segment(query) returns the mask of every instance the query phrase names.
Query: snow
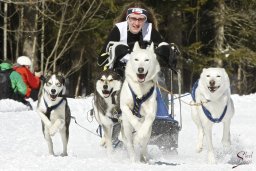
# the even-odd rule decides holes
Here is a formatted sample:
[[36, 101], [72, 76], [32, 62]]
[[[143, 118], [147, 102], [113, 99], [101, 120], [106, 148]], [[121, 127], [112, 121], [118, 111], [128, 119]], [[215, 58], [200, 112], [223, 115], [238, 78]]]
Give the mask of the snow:
[[[195, 152], [197, 130], [191, 118], [190, 110], [190, 106], [185, 103], [191, 102], [191, 96], [186, 96], [182, 98], [182, 129], [179, 134], [179, 142], [178, 155], [170, 154], [159, 150], [156, 146], [152, 145], [148, 147], [149, 154], [152, 161], [160, 161], [173, 163], [177, 163], [177, 166], [161, 165], [154, 165], [139, 163], [130, 163], [125, 148], [117, 148], [111, 156], [108, 156], [105, 149], [99, 145], [100, 141], [99, 137], [94, 134], [98, 126], [95, 120], [90, 117], [88, 112], [91, 108], [92, 104], [92, 97], [88, 97], [80, 99], [68, 99], [71, 110], [71, 114], [75, 117], [78, 125], [71, 119], [70, 132], [70, 138], [68, 146], [68, 157], [60, 157], [62, 150], [62, 146], [59, 134], [56, 134], [53, 138], [55, 152], [57, 156], [52, 156], [48, 155], [48, 148], [43, 136], [41, 128], [41, 121], [36, 111], [29, 111], [23, 104], [9, 100], [0, 100], [0, 170], [45, 170], [49, 171], [62, 170], [68, 170], [119, 171], [126, 171], [130, 170], [135, 171], [163, 171], [167, 170], [198, 171], [216, 171], [238, 170], [251, 171], [256, 170], [255, 159], [256, 143], [255, 129], [256, 131], [256, 113], [256, 94], [240, 96], [236, 94], [232, 95], [236, 111], [231, 124], [231, 138], [232, 144], [230, 149], [224, 149], [221, 144], [222, 132], [222, 124], [215, 124], [213, 128], [213, 143], [217, 158], [217, 165], [211, 165], [207, 164], [206, 151], [205, 149], [199, 154]], [[245, 164], [232, 169], [232, 167], [236, 165], [241, 161], [236, 155], [242, 151], [246, 152], [247, 156], [244, 160], [250, 164]], [[177, 100], [175, 102], [175, 109], [176, 119], [179, 120], [179, 104]], [[36, 102], [32, 102], [33, 107], [36, 108]]]

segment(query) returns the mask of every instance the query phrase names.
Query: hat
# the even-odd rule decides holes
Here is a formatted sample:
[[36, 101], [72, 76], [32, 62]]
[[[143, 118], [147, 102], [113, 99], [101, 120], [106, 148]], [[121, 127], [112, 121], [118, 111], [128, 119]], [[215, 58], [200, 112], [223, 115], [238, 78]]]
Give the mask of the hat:
[[127, 20], [130, 14], [134, 14], [143, 15], [146, 19], [147, 21], [147, 11], [145, 9], [139, 8], [129, 8], [127, 11], [126, 20]]
[[17, 62], [20, 66], [21, 65], [31, 66], [32, 63], [29, 57], [25, 56], [21, 56], [17, 58]]

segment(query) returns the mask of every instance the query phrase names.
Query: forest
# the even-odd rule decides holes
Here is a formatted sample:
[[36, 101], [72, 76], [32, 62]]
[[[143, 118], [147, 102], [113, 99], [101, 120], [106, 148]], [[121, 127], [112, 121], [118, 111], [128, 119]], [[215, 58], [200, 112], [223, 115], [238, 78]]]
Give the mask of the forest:
[[[103, 69], [97, 65], [97, 58], [110, 31], [115, 23], [115, 19], [122, 11], [123, 6], [127, 3], [132, 2], [129, 0], [0, 0], [0, 60], [8, 60], [15, 62], [17, 57], [24, 55], [29, 56], [32, 60], [34, 70], [46, 73], [49, 71], [59, 71], [63, 72], [67, 79], [68, 93], [75, 96], [83, 96], [91, 94], [94, 90], [94, 84], [96, 76]], [[214, 67], [222, 67], [226, 69], [231, 81], [231, 89], [232, 93], [240, 94], [248, 94], [256, 92], [256, 81], [255, 77], [256, 71], [256, 0], [141, 0], [155, 11], [158, 22], [158, 29], [165, 41], [169, 43], [174, 43], [178, 46], [181, 53], [178, 57], [178, 63], [176, 67], [181, 73], [181, 78], [182, 92], [190, 92], [194, 82], [198, 79], [203, 68]]]

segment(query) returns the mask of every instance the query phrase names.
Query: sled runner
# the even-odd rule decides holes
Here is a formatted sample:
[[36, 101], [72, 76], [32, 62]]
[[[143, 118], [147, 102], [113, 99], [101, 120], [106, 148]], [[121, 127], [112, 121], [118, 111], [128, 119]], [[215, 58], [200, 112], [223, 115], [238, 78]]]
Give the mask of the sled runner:
[[[163, 79], [165, 78], [160, 76], [159, 85], [160, 88], [158, 89], [160, 97], [157, 97], [157, 106], [158, 104], [156, 118], [153, 124], [150, 144], [157, 145], [160, 149], [165, 150], [172, 151], [177, 154], [178, 142], [178, 136], [180, 129], [181, 131], [181, 126], [177, 120], [175, 120], [174, 107], [174, 98], [172, 92], [174, 91], [174, 83], [178, 83], [178, 87], [175, 87], [179, 92], [180, 86], [179, 74], [178, 72], [175, 78], [172, 70], [167, 68], [162, 68], [161, 70], [162, 74], [170, 76], [169, 80], [165, 80]], [[166, 90], [168, 89], [165, 87], [170, 87], [170, 90]], [[171, 91], [170, 95], [167, 91]]]
[[[180, 93], [181, 89], [180, 85], [180, 73], [173, 70], [169, 68], [161, 68], [161, 74], [164, 76], [160, 76], [160, 80], [158, 82], [159, 86], [157, 86], [157, 113], [155, 121], [153, 123], [152, 132], [150, 142], [151, 145], [157, 145], [160, 149], [165, 150], [177, 152], [178, 144], [178, 135], [181, 128], [181, 123], [175, 120], [174, 107], [174, 97], [172, 93], [174, 91], [174, 87], [176, 84], [175, 90]], [[110, 42], [106, 49], [108, 58], [105, 60], [108, 61], [104, 68], [111, 68], [115, 65], [115, 61], [119, 59], [118, 54], [123, 54], [129, 51], [128, 47], [122, 43], [116, 42]], [[112, 142], [114, 147], [119, 145], [118, 136], [121, 128], [120, 123], [114, 125], [113, 130]], [[174, 44], [170, 44], [171, 50], [174, 51], [170, 54], [178, 56], [180, 52]], [[116, 48], [121, 46], [123, 47], [121, 51]], [[166, 75], [169, 78], [165, 78]], [[165, 91], [162, 89], [164, 87]], [[170, 101], [169, 99], [168, 95], [170, 97]]]

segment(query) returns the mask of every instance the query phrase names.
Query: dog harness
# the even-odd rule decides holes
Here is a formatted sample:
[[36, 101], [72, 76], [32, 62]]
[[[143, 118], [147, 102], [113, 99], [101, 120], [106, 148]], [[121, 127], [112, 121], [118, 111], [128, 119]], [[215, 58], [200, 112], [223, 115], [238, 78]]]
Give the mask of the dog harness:
[[46, 110], [45, 115], [46, 115], [48, 119], [50, 119], [50, 115], [52, 110], [56, 109], [65, 99], [66, 102], [66, 98], [62, 98], [57, 104], [50, 107], [48, 105], [45, 99], [43, 99], [46, 107]]
[[[215, 123], [217, 123], [221, 122], [225, 115], [227, 110], [227, 104], [225, 107], [220, 117], [218, 118], [213, 118], [212, 115], [209, 110], [205, 107], [203, 106], [205, 105], [201, 104], [203, 111], [206, 117], [210, 120]], [[194, 84], [192, 90], [191, 95], [194, 102], [196, 102], [195, 93], [198, 86], [198, 84], [199, 80], [197, 80]]]
[[142, 118], [141, 114], [140, 113], [141, 106], [143, 102], [144, 102], [153, 94], [155, 87], [155, 86], [152, 87], [147, 94], [143, 95], [142, 98], [138, 98], [137, 96], [132, 89], [129, 84], [128, 84], [130, 91], [131, 91], [134, 103], [134, 106], [132, 111], [134, 115], [138, 117], [138, 118]]

